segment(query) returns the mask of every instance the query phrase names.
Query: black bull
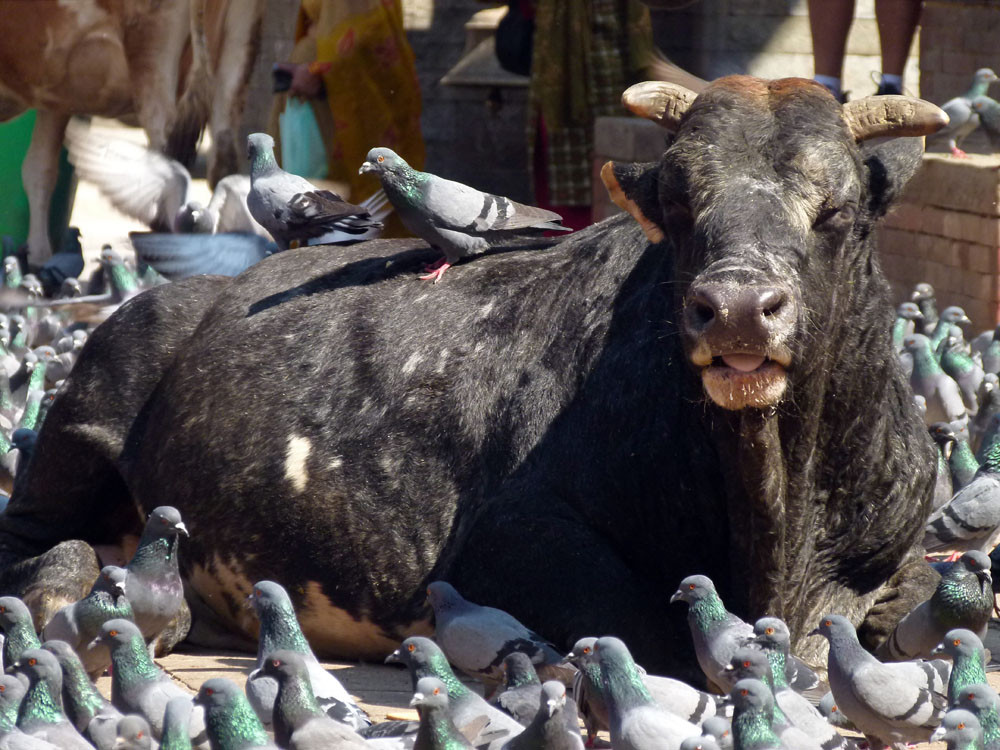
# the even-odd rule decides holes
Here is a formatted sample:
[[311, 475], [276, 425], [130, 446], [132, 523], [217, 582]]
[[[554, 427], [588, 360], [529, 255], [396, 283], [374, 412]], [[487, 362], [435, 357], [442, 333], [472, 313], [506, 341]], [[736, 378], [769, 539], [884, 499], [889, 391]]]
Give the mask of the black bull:
[[904, 611], [927, 595], [936, 577], [922, 561], [919, 539], [934, 483], [933, 451], [891, 347], [891, 299], [874, 250], [873, 228], [919, 164], [919, 139], [863, 140], [874, 135], [920, 135], [940, 127], [936, 108], [904, 97], [874, 99], [866, 110], [842, 108], [818, 86], [798, 79], [771, 82], [735, 77], [715, 82], [699, 96], [663, 86], [637, 90], [629, 104], [677, 133], [659, 165], [604, 169], [611, 195], [633, 214], [607, 220], [542, 251], [494, 253], [457, 268], [441, 286], [421, 285], [413, 273], [436, 254], [411, 241], [377, 241], [346, 249], [312, 248], [275, 255], [233, 280], [205, 276], [146, 292], [96, 331], [42, 429], [27, 488], [0, 520], [2, 590], [24, 593], [35, 608], [48, 609], [87, 588], [95, 572], [88, 545], [122, 545], [155, 505], [176, 505], [192, 533], [181, 549], [189, 587], [226, 628], [253, 634], [253, 618], [242, 601], [255, 579], [272, 578], [289, 587], [308, 636], [326, 654], [380, 658], [405, 634], [428, 630], [425, 583], [446, 578], [471, 600], [505, 608], [564, 648], [579, 636], [617, 634], [654, 670], [692, 665], [684, 608], [667, 602], [682, 576], [702, 572], [714, 579], [729, 607], [746, 616], [784, 616], [807, 656], [821, 644], [801, 638], [827, 610], [846, 614], [871, 641], [883, 637]]

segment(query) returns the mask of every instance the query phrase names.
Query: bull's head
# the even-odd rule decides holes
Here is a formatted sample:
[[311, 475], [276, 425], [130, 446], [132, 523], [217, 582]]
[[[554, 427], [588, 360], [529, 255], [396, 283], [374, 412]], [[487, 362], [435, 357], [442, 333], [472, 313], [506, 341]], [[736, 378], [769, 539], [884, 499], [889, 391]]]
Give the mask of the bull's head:
[[714, 81], [699, 94], [669, 83], [653, 82], [634, 85], [622, 97], [627, 108], [660, 124], [676, 135], [659, 165], [605, 165], [602, 176], [614, 201], [637, 219], [650, 242], [671, 245], [681, 290], [680, 324], [689, 361], [700, 371], [705, 391], [714, 403], [731, 410], [775, 405], [785, 394], [789, 371], [801, 365], [803, 347], [845, 304], [837, 288], [852, 284], [851, 273], [872, 273], [871, 262], [861, 254], [872, 225], [904, 183], [883, 160], [865, 158], [858, 142], [879, 137], [920, 136], [934, 132], [947, 123], [947, 115], [929, 102], [902, 96], [869, 97], [842, 106], [821, 86], [805, 79], [762, 80], [739, 75]]

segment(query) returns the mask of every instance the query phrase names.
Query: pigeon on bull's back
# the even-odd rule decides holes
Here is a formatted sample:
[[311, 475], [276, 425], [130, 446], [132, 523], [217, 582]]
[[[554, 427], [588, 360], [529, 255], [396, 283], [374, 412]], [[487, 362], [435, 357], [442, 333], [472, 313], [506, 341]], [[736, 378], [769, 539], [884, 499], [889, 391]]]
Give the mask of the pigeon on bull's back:
[[464, 184], [413, 169], [390, 148], [374, 148], [368, 153], [359, 173], [375, 173], [381, 181], [383, 189], [405, 225], [416, 235], [444, 254], [444, 258], [420, 279], [438, 281], [447, 269], [463, 257], [485, 251], [494, 243], [507, 237], [528, 236], [545, 231], [572, 231], [561, 225], [561, 216], [551, 211], [518, 203], [502, 196], [482, 192]]

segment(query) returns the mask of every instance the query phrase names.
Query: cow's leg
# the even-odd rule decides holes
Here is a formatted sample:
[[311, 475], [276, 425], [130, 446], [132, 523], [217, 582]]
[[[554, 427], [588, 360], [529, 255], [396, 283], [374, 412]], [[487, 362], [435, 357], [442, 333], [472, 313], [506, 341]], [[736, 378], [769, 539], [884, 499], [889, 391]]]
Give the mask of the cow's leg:
[[28, 198], [30, 216], [28, 242], [28, 261], [31, 266], [41, 266], [52, 256], [52, 249], [49, 234], [50, 201], [58, 178], [59, 158], [66, 126], [70, 117], [66, 115], [39, 108], [29, 148], [22, 165], [22, 182]]
[[631, 567], [599, 534], [571, 509], [551, 497], [532, 496], [515, 502], [493, 503], [481, 511], [466, 535], [459, 526], [461, 546], [439, 576], [449, 581], [470, 601], [505, 609], [566, 653], [580, 637], [614, 635], [623, 639], [639, 663], [651, 671], [676, 675], [703, 685], [705, 679], [694, 662], [684, 606], [668, 604], [676, 582], [657, 582], [652, 576]]
[[858, 630], [859, 638], [868, 649], [875, 650], [884, 643], [901, 619], [919, 604], [932, 596], [941, 576], [928, 565], [917, 550], [912, 559], [903, 565], [885, 585], [874, 605], [870, 608]]

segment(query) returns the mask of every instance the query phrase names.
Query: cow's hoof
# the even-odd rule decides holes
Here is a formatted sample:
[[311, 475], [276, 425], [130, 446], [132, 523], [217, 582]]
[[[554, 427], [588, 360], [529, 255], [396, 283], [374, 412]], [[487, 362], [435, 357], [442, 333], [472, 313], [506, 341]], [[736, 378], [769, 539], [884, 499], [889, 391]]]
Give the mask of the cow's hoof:
[[70, 540], [58, 544], [43, 554], [22, 561], [11, 566], [3, 577], [3, 591], [20, 597], [32, 613], [35, 625], [39, 631], [59, 609], [84, 597], [90, 590], [100, 571], [98, 559], [92, 547], [81, 540]]
[[891, 634], [900, 620], [916, 606], [931, 597], [940, 579], [940, 575], [923, 560], [916, 560], [901, 567], [889, 581], [881, 595], [866, 615], [858, 630], [859, 638], [864, 646], [874, 652]]

